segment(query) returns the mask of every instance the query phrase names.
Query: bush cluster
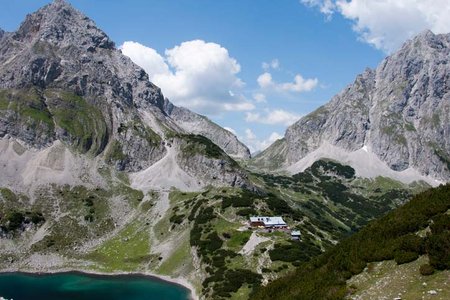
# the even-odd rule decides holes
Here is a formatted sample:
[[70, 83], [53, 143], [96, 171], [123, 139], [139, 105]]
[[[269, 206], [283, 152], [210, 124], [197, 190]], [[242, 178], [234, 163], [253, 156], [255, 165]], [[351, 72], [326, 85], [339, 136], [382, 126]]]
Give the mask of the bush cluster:
[[0, 229], [5, 232], [8, 233], [23, 229], [24, 226], [31, 223], [35, 225], [39, 225], [45, 222], [45, 219], [42, 213], [34, 211], [20, 211], [14, 210], [6, 213], [2, 217], [0, 214]]
[[[256, 292], [253, 298], [258, 300], [279, 298], [280, 299], [343, 299], [347, 294], [346, 280], [352, 276], [363, 271], [369, 262], [396, 259], [398, 263], [410, 261], [422, 254], [428, 254], [431, 267], [437, 269], [450, 269], [450, 244], [449, 217], [446, 213], [450, 208], [450, 184], [423, 192], [416, 196], [409, 202], [377, 220], [371, 222], [361, 230], [343, 241], [328, 251], [303, 265], [293, 273], [277, 280]], [[416, 236], [416, 232], [425, 228], [430, 225], [431, 234], [424, 238]], [[430, 272], [430, 267], [423, 267], [421, 271], [425, 273]]]

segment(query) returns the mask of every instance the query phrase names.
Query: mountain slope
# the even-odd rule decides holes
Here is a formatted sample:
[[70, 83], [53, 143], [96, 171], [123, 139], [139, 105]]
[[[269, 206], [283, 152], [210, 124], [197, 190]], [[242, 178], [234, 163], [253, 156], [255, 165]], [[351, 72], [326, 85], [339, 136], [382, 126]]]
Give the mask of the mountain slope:
[[[446, 182], [450, 177], [450, 87], [449, 70], [450, 35], [436, 35], [428, 31], [409, 41], [396, 53], [388, 57], [374, 70], [367, 70], [356, 78], [355, 82], [347, 87], [328, 103], [298, 121], [287, 129], [284, 142], [286, 149], [282, 154], [284, 158], [277, 168], [287, 168], [292, 174], [304, 169], [315, 160], [310, 158], [304, 159], [316, 151], [316, 156], [340, 160], [345, 163], [352, 162], [361, 165], [370, 163], [380, 169], [377, 175], [382, 175], [389, 169], [398, 173], [400, 179], [403, 171], [409, 177], [421, 178], [426, 177]], [[270, 160], [271, 153], [277, 153], [280, 145], [276, 144], [255, 158], [255, 163], [262, 166]], [[335, 147], [344, 155], [335, 155], [336, 151]]]
[[[167, 156], [142, 172], [126, 176], [103, 166], [99, 171], [103, 185], [89, 185], [77, 178], [77, 167], [83, 163], [68, 156], [64, 159], [71, 161], [72, 172], [67, 172], [74, 180], [71, 185], [57, 184], [37, 186], [33, 197], [0, 187], [0, 271], [57, 272], [71, 270], [87, 271], [99, 273], [135, 272], [167, 275], [188, 280], [202, 299], [247, 299], [252, 290], [259, 286], [287, 274], [303, 263], [331, 247], [344, 237], [353, 233], [373, 219], [402, 204], [413, 194], [427, 187], [419, 185], [410, 186], [385, 178], [378, 178], [374, 180], [355, 178], [353, 168], [330, 161], [318, 161], [304, 172], [293, 177], [251, 174], [251, 179], [258, 188], [258, 193], [241, 188], [213, 187], [193, 192], [174, 190], [160, 182], [164, 176], [176, 181], [183, 177], [183, 171], [175, 167], [172, 175], [155, 176], [160, 191], [141, 189], [149, 177], [148, 172], [159, 172], [164, 169], [160, 164], [173, 164], [174, 148], [169, 148]], [[301, 230], [301, 241], [292, 241], [288, 232], [249, 228], [248, 218], [255, 215], [282, 216], [291, 229]], [[55, 151], [70, 152], [61, 143]]]
[[[216, 144], [202, 135], [187, 134], [180, 124], [199, 120], [185, 111], [168, 113], [167, 108], [171, 106], [158, 88], [149, 82], [147, 74], [120, 53], [105, 34], [90, 20], [61, 0], [57, 0], [27, 18], [17, 32], [6, 34], [0, 41], [0, 188], [0, 267], [1, 271], [52, 272], [76, 270], [100, 273], [135, 272], [150, 274], [162, 274], [188, 280], [203, 299], [235, 298], [244, 299], [262, 283], [274, 280], [327, 249], [368, 222], [405, 202], [410, 195], [428, 186], [418, 183], [407, 185], [385, 178], [365, 179], [356, 177], [354, 169], [329, 160], [318, 160], [303, 172], [291, 177], [247, 173]], [[268, 232], [248, 228], [248, 217], [252, 215], [282, 216], [293, 229], [302, 230], [302, 239], [298, 243], [291, 240], [289, 232]], [[287, 148], [281, 139], [280, 154]]]
[[243, 159], [250, 159], [250, 150], [241, 142], [237, 138], [234, 134], [216, 124], [204, 116], [195, 113], [185, 108], [175, 106], [166, 99], [165, 111], [175, 122], [179, 126], [187, 132], [193, 134], [203, 135], [212, 141], [222, 149], [229, 155], [234, 158]]
[[[16, 32], [7, 34], [0, 41], [0, 131], [3, 147], [9, 154], [3, 160], [9, 169], [13, 169], [23, 152], [32, 157], [51, 150], [59, 141], [70, 150], [70, 154], [86, 161], [86, 168], [79, 172], [86, 175], [84, 181], [98, 184], [97, 174], [90, 174], [104, 163], [120, 171], [131, 173], [143, 171], [174, 151], [174, 161], [186, 174], [185, 182], [197, 182], [193, 189], [209, 184], [247, 186], [246, 175], [233, 160], [207, 139], [201, 139], [185, 133], [166, 113], [164, 108], [168, 105], [159, 88], [150, 82], [147, 74], [119, 51], [105, 33], [96, 27], [94, 22], [62, 0], [57, 0], [28, 16]], [[56, 156], [61, 162], [58, 167], [42, 162], [52, 160], [48, 155], [32, 164], [36, 166], [33, 172], [52, 169], [56, 183], [62, 170], [70, 171], [71, 167], [60, 151]], [[25, 174], [18, 171], [15, 178], [7, 178], [0, 174], [0, 184], [23, 189], [25, 182], [19, 183]], [[18, 153], [14, 147], [17, 143], [22, 149]], [[158, 187], [148, 185], [146, 189]], [[50, 183], [53, 176], [47, 176]], [[214, 151], [204, 151], [210, 148]]]
[[447, 277], [450, 266], [450, 217], [448, 213], [450, 206], [450, 184], [429, 190], [414, 197], [410, 202], [379, 219], [371, 223], [360, 231], [310, 262], [301, 266], [294, 272], [284, 278], [280, 278], [258, 292], [252, 299], [272, 299], [276, 297], [284, 299], [342, 299], [351, 292], [351, 288], [347, 287], [346, 281], [354, 275], [360, 274], [366, 267], [368, 263], [394, 259], [398, 265], [416, 260], [421, 255], [427, 255], [432, 269], [441, 270], [447, 270]]

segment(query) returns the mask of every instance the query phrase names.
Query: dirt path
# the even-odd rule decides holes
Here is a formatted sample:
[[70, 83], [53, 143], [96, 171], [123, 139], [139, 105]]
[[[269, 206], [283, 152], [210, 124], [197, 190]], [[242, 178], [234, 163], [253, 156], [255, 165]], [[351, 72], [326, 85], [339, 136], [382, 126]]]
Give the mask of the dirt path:
[[239, 253], [245, 255], [247, 255], [253, 252], [257, 245], [266, 241], [268, 241], [271, 239], [264, 237], [260, 236], [255, 232], [254, 231], [250, 237], [250, 238]]

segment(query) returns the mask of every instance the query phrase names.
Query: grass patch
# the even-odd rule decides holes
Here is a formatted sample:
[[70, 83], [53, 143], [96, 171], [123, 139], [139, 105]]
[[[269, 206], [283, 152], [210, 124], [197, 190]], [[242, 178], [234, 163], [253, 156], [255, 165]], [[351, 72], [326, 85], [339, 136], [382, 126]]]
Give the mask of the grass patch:
[[237, 252], [246, 244], [250, 237], [252, 233], [251, 231], [232, 231], [230, 234], [231, 238], [227, 241], [226, 246], [230, 249], [236, 252]]
[[57, 90], [47, 90], [45, 93], [49, 103], [56, 124], [67, 133], [70, 144], [83, 153], [90, 152], [96, 155], [102, 152], [108, 141], [108, 131], [106, 123], [100, 110], [96, 107], [90, 104], [83, 98], [74, 94]]
[[[393, 299], [401, 293], [403, 299], [422, 299], [424, 295], [428, 299], [450, 299], [450, 290], [447, 288], [450, 271], [443, 271], [433, 274], [425, 276], [420, 274], [420, 266], [427, 263], [428, 259], [425, 255], [416, 260], [416, 261], [398, 266], [394, 261], [386, 261], [374, 263], [370, 267], [360, 274], [355, 276], [348, 280], [347, 284], [353, 288], [353, 292], [352, 296], [361, 299]], [[439, 293], [434, 296], [426, 293], [431, 290], [435, 290]], [[382, 285], [382, 290], [378, 287]]]
[[182, 240], [175, 246], [177, 247], [174, 251], [161, 265], [158, 269], [157, 272], [164, 275], [173, 275], [178, 273], [177, 270], [186, 268], [191, 267], [191, 263], [192, 259], [191, 256], [190, 245], [188, 236], [184, 236]]
[[146, 140], [149, 145], [154, 146], [158, 145], [161, 141], [161, 137], [157, 134], [152, 129], [145, 125], [139, 120], [141, 119], [136, 119], [127, 123], [121, 123], [118, 128], [118, 133], [120, 134], [124, 134], [128, 132], [134, 136], [138, 136], [141, 138]]
[[[449, 223], [445, 214], [450, 208], [450, 185], [445, 185], [424, 192], [414, 197], [409, 202], [375, 221], [372, 222], [357, 233], [342, 241], [335, 247], [298, 268], [295, 272], [277, 280], [271, 283], [257, 293], [253, 299], [272, 299], [276, 296], [285, 299], [343, 299], [349, 291], [345, 281], [351, 277], [362, 272], [368, 263], [394, 259], [397, 253], [406, 253], [405, 258], [400, 261], [402, 263], [415, 258], [410, 253], [417, 255], [429, 254], [430, 260], [430, 265], [438, 269], [450, 269], [450, 264], [448, 252], [450, 242]], [[430, 225], [431, 233], [424, 239], [414, 234]]]
[[115, 236], [109, 240], [105, 242], [93, 252], [88, 255], [87, 258], [96, 262], [99, 263], [99, 268], [105, 271], [111, 272], [114, 271], [135, 271], [142, 268], [144, 264], [150, 261], [152, 257], [149, 253], [150, 249], [149, 235], [147, 231], [142, 229], [142, 224], [135, 222], [128, 225]]
[[122, 147], [119, 141], [115, 140], [113, 140], [110, 145], [106, 153], [106, 161], [111, 162], [125, 161], [128, 157], [127, 155], [123, 153]]
[[36, 88], [28, 88], [30, 89], [16, 90], [6, 89], [0, 91], [0, 110], [4, 111], [9, 110], [18, 114], [20, 121], [31, 125], [30, 122], [38, 126], [42, 126], [47, 131], [53, 131], [54, 126], [53, 123], [52, 115], [48, 109], [45, 101]]

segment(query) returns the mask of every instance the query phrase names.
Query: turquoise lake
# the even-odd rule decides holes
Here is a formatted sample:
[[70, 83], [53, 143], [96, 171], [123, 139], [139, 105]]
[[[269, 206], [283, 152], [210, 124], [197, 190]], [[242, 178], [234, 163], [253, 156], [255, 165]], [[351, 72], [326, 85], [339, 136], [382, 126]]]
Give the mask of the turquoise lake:
[[0, 274], [0, 296], [10, 299], [19, 300], [83, 300], [87, 299], [104, 300], [185, 300], [189, 299], [190, 292], [184, 287], [149, 277], [129, 275], [119, 276], [99, 276], [75, 273], [66, 273], [43, 275], [34, 275], [18, 273]]

